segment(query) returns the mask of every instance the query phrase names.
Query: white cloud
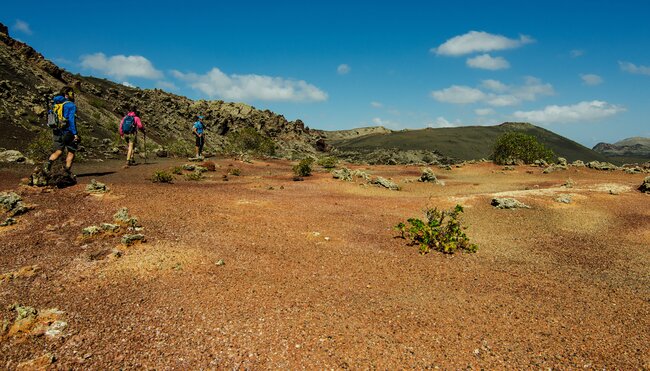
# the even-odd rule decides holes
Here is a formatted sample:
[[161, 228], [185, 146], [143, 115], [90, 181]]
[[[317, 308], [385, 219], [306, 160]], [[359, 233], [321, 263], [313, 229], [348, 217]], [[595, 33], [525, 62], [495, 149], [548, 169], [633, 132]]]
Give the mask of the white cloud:
[[227, 75], [215, 67], [203, 76], [195, 73], [184, 73], [177, 71], [172, 71], [173, 76], [188, 83], [193, 89], [198, 90], [211, 97], [220, 97], [231, 100], [247, 100], [254, 99], [272, 101], [325, 101], [328, 97], [327, 93], [303, 80], [296, 80], [252, 74], [244, 75]]
[[452, 85], [451, 87], [436, 91], [431, 92], [433, 98], [441, 102], [459, 104], [464, 104], [473, 103], [484, 100], [487, 96], [481, 90], [465, 86]]
[[383, 106], [383, 104], [379, 102], [373, 101], [369, 104], [373, 107], [376, 108], [382, 108]]
[[611, 116], [626, 110], [623, 106], [615, 105], [602, 101], [593, 100], [595, 101], [585, 101], [572, 105], [564, 106], [552, 105], [548, 106], [541, 110], [533, 111], [517, 111], [513, 113], [513, 117], [518, 120], [542, 124], [563, 123], [596, 120]]
[[439, 116], [432, 122], [427, 124], [428, 127], [435, 127], [439, 128], [454, 127], [462, 126], [463, 125], [460, 121], [456, 120], [455, 122], [451, 122], [441, 116]]
[[638, 66], [632, 63], [619, 61], [619, 65], [622, 71], [623, 71], [634, 74], [650, 75], [650, 67], [641, 65]]
[[156, 79], [162, 77], [162, 72], [155, 69], [151, 62], [143, 56], [132, 56], [116, 55], [107, 58], [105, 54], [101, 53], [96, 53], [91, 55], [85, 55], [81, 57], [82, 67], [102, 72], [110, 76], [120, 79], [131, 77], [137, 77], [151, 79]]
[[580, 76], [583, 81], [583, 83], [587, 85], [592, 86], [600, 85], [603, 81], [602, 77], [598, 75], [592, 74], [580, 74]]
[[474, 111], [476, 115], [483, 116], [492, 115], [496, 113], [494, 109], [490, 108], [481, 108], [479, 109], [475, 109]]
[[496, 70], [507, 69], [511, 66], [508, 61], [502, 57], [493, 57], [488, 54], [483, 54], [469, 59], [467, 59], [466, 63], [469, 67], [474, 68], [490, 70]]
[[136, 86], [132, 84], [127, 81], [123, 81], [125, 82], [120, 83], [124, 86], [132, 88], [135, 88]]
[[570, 54], [572, 58], [577, 58], [583, 56], [585, 53], [585, 51], [580, 49], [574, 49], [570, 51]]
[[508, 90], [508, 86], [497, 80], [489, 79], [482, 81], [481, 86], [487, 89], [492, 91], [501, 93], [506, 91]]
[[19, 31], [28, 35], [32, 35], [33, 33], [28, 23], [19, 19], [17, 19], [15, 23], [13, 28], [18, 31]]
[[340, 64], [337, 68], [337, 73], [341, 75], [343, 75], [347, 74], [351, 71], [351, 67], [349, 65], [345, 64]]
[[482, 102], [492, 106], [500, 107], [517, 105], [523, 101], [535, 101], [541, 95], [554, 95], [554, 90], [551, 84], [543, 83], [540, 79], [529, 76], [525, 78], [525, 84], [520, 86], [511, 85], [507, 85], [497, 80], [482, 80], [481, 87], [492, 92], [486, 92], [479, 89], [465, 86], [458, 86], [454, 85], [448, 88], [432, 92], [431, 94], [434, 99], [442, 102], [458, 104], [464, 104]]
[[517, 48], [526, 44], [534, 42], [534, 40], [528, 36], [524, 35], [520, 35], [519, 39], [510, 39], [504, 36], [492, 34], [481, 31], [471, 31], [463, 35], [456, 36], [448, 40], [436, 48], [431, 49], [431, 52], [440, 55], [453, 56], [457, 56], [469, 54], [477, 52], [487, 52], [494, 51]]

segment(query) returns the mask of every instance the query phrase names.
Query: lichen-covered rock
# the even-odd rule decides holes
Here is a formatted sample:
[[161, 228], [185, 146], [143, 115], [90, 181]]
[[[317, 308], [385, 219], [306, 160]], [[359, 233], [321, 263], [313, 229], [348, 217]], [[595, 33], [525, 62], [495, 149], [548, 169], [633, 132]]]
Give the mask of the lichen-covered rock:
[[557, 165], [564, 166], [566, 168], [567, 165], [568, 167], [568, 163], [566, 159], [567, 158], [559, 157], [557, 159]]
[[507, 209], [526, 208], [530, 208], [530, 206], [524, 204], [515, 199], [511, 198], [493, 198], [491, 202], [491, 205], [499, 209]]
[[617, 170], [618, 168], [617, 166], [607, 162], [592, 161], [588, 163], [587, 162], [586, 166], [593, 169], [606, 171]]
[[400, 187], [395, 183], [389, 180], [382, 177], [377, 177], [370, 182], [373, 184], [378, 185], [387, 188], [391, 190], [400, 190]]
[[100, 227], [94, 225], [92, 226], [86, 227], [82, 229], [82, 235], [88, 237], [96, 235], [102, 232], [101, 231]]
[[22, 200], [22, 199], [19, 195], [14, 192], [0, 192], [0, 204], [4, 209], [6, 211], [10, 211], [14, 209]]
[[585, 163], [581, 160], [575, 160], [571, 165], [575, 167], [585, 167]]
[[0, 223], [0, 227], [4, 227], [16, 224], [16, 219], [9, 217], [10, 218], [6, 218], [3, 222]]
[[0, 162], [11, 163], [23, 163], [27, 162], [28, 159], [20, 152], [16, 150], [6, 150], [0, 152]]
[[195, 172], [200, 173], [207, 172], [208, 170], [207, 168], [203, 166], [197, 165], [194, 169]]
[[45, 172], [39, 167], [37, 167], [30, 176], [28, 184], [29, 186], [44, 187], [48, 185], [49, 178]]
[[333, 178], [345, 181], [352, 181], [352, 175], [349, 169], [345, 167], [344, 167], [340, 169], [333, 170], [332, 173]]
[[103, 183], [99, 182], [94, 179], [92, 179], [90, 183], [86, 186], [86, 191], [90, 193], [99, 194], [108, 192], [109, 188]]
[[432, 169], [427, 167], [427, 168], [422, 169], [422, 173], [419, 179], [417, 180], [420, 182], [425, 182], [438, 183], [438, 180]]
[[119, 231], [120, 227], [119, 225], [115, 224], [105, 223], [101, 223], [101, 225], [100, 226], [103, 231], [107, 232], [111, 232], [113, 233]]
[[639, 190], [642, 192], [646, 193], [650, 193], [650, 176], [649, 176], [647, 177], [646, 177], [641, 185], [640, 184]]
[[138, 220], [136, 217], [133, 217], [129, 216], [128, 210], [126, 207], [122, 207], [115, 215], [114, 213], [113, 219], [119, 224], [130, 227], [134, 227], [137, 226]]
[[566, 165], [556, 164], [552, 164], [543, 170], [543, 173], [546, 174], [553, 172], [567, 169], [567, 167]]
[[571, 195], [567, 194], [560, 194], [555, 199], [556, 202], [568, 204], [572, 202], [572, 198]]
[[142, 234], [127, 234], [122, 237], [121, 242], [124, 245], [129, 246], [139, 242], [146, 242], [146, 237]]

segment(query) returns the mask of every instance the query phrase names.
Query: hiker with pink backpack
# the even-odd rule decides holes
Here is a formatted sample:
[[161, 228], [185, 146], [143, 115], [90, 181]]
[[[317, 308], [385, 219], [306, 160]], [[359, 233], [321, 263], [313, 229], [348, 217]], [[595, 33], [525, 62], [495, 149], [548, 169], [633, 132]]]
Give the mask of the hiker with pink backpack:
[[145, 133], [145, 129], [140, 118], [136, 115], [137, 109], [136, 107], [132, 107], [126, 116], [123, 117], [119, 126], [119, 135], [127, 142], [128, 146], [126, 162], [126, 166], [135, 165], [134, 154], [134, 147], [137, 143], [137, 133], [140, 129], [144, 135]]

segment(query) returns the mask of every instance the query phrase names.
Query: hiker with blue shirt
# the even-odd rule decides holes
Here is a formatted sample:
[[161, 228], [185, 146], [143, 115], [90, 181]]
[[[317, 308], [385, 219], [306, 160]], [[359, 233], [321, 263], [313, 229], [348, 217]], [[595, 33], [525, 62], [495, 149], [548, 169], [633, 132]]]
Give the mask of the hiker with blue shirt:
[[197, 159], [201, 159], [203, 158], [202, 154], [203, 148], [205, 141], [204, 132], [205, 126], [203, 122], [203, 116], [199, 114], [198, 119], [194, 124], [192, 131], [195, 136], [196, 156]]
[[129, 111], [127, 115], [122, 118], [119, 127], [119, 133], [122, 139], [124, 139], [128, 145], [126, 163], [125, 167], [129, 167], [131, 165], [135, 165], [134, 154], [134, 147], [137, 143], [137, 133], [140, 129], [144, 135], [145, 130], [140, 118], [136, 115], [137, 109], [136, 107], [132, 107]]
[[61, 89], [61, 93], [53, 98], [53, 107], [50, 112], [51, 120], [48, 116], [48, 125], [53, 131], [53, 148], [54, 152], [50, 155], [44, 166], [44, 170], [45, 174], [49, 174], [53, 163], [63, 154], [64, 150], [67, 150], [64, 168], [65, 172], [71, 179], [75, 178], [71, 171], [73, 162], [80, 140], [76, 126], [76, 114], [77, 108], [74, 102], [74, 90], [67, 86]]

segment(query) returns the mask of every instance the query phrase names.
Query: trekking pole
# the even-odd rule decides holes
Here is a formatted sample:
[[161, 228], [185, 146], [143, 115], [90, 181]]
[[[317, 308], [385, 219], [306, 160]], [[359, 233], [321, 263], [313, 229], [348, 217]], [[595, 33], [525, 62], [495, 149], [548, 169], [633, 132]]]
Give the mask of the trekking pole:
[[144, 151], [144, 156], [145, 164], [147, 164], [147, 155], [146, 138], [146, 131], [143, 131], [143, 135]]

